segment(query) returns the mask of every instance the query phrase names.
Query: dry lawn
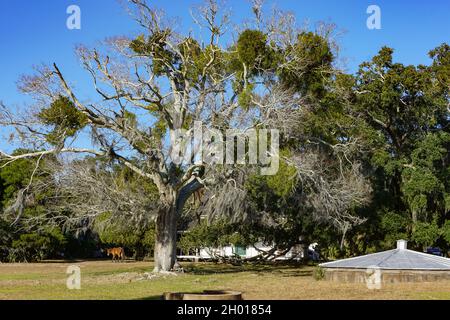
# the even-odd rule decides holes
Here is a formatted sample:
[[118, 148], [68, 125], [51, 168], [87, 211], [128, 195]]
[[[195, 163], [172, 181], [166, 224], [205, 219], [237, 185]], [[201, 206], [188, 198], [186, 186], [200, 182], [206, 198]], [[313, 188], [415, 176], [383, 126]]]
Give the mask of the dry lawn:
[[[313, 267], [300, 266], [233, 266], [204, 263], [183, 263], [187, 273], [154, 277], [150, 274], [144, 274], [152, 269], [151, 262], [136, 262], [114, 263], [107, 261], [89, 261], [87, 262], [51, 262], [31, 264], [0, 264], [0, 299], [159, 299], [163, 292], [171, 291], [198, 292], [207, 289], [229, 289], [242, 291], [245, 299], [407, 299], [450, 299], [450, 281], [427, 283], [410, 283], [385, 285], [381, 290], [370, 290], [363, 284], [336, 283], [322, 280], [318, 281], [312, 277]], [[71, 265], [78, 265], [81, 269], [81, 290], [68, 290], [66, 286], [66, 268]]]

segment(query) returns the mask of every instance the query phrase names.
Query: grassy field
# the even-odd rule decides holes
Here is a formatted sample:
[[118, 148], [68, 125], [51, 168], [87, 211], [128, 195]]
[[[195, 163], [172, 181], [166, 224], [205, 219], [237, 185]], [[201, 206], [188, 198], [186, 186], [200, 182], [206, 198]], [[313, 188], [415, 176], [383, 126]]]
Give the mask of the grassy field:
[[[414, 283], [385, 285], [381, 290], [368, 290], [364, 284], [349, 284], [315, 280], [312, 275], [314, 267], [284, 266], [234, 266], [203, 263], [184, 263], [183, 266], [187, 272], [176, 276], [168, 275], [156, 277], [149, 279], [142, 276], [152, 269], [151, 262], [136, 262], [114, 263], [107, 261], [89, 261], [87, 262], [54, 262], [30, 264], [0, 264], [0, 299], [159, 299], [163, 292], [176, 291], [198, 292], [207, 289], [229, 289], [242, 291], [245, 299], [450, 299], [450, 281], [430, 283]], [[78, 265], [81, 269], [81, 290], [67, 290], [66, 285], [66, 270], [69, 265]]]

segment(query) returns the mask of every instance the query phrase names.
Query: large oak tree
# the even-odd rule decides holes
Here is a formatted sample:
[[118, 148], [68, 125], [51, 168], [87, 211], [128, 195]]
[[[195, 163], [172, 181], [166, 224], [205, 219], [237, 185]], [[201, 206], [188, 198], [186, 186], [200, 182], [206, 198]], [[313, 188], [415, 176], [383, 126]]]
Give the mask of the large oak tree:
[[[325, 131], [314, 131], [306, 127], [308, 119], [318, 110], [335, 75], [332, 29], [323, 25], [314, 32], [297, 27], [293, 15], [275, 11], [266, 20], [259, 1], [254, 1], [255, 20], [244, 27], [232, 28], [228, 12], [211, 0], [193, 12], [194, 21], [199, 27], [198, 33], [182, 34], [176, 32], [175, 23], [143, 0], [130, 0], [130, 9], [142, 32], [138, 37], [112, 37], [96, 48], [78, 47], [76, 51], [84, 68], [92, 78], [97, 100], [82, 98], [61, 68], [55, 64], [38, 68], [35, 75], [22, 77], [20, 84], [22, 91], [33, 96], [35, 103], [21, 115], [2, 104], [0, 124], [14, 127], [21, 142], [32, 146], [37, 151], [18, 155], [0, 154], [3, 167], [19, 159], [34, 157], [38, 159], [52, 154], [71, 153], [89, 154], [119, 162], [156, 186], [159, 196], [156, 214], [155, 271], [169, 271], [176, 262], [177, 221], [189, 197], [199, 189], [207, 188], [209, 197], [206, 209], [236, 214], [245, 209], [244, 177], [254, 176], [256, 171], [236, 165], [219, 166], [197, 161], [199, 155], [194, 153], [190, 161], [178, 162], [173, 157], [174, 143], [168, 143], [168, 137], [177, 138], [181, 128], [192, 134], [195, 121], [201, 121], [203, 129], [214, 128], [221, 131], [232, 128], [241, 130], [280, 129], [281, 148], [289, 150], [281, 160], [295, 169], [296, 189], [314, 194], [309, 203], [322, 216], [336, 224], [344, 234], [354, 221], [348, 210], [356, 203], [363, 204], [368, 194], [357, 163], [353, 163], [356, 141], [351, 137], [328, 139]], [[79, 148], [81, 133], [89, 133], [93, 142], [93, 148]], [[215, 150], [206, 148], [203, 155]]]

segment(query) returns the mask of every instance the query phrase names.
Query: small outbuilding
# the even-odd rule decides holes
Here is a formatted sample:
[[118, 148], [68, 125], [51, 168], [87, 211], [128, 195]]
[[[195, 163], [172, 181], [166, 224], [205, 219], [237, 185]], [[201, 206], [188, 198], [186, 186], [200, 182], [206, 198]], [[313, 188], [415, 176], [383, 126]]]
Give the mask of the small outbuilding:
[[450, 259], [407, 249], [407, 240], [398, 240], [396, 249], [325, 263], [318, 265], [325, 270], [325, 279], [329, 280], [345, 282], [367, 282], [368, 277], [378, 272], [381, 278], [381, 283], [412, 282], [437, 281], [442, 280], [450, 280]]

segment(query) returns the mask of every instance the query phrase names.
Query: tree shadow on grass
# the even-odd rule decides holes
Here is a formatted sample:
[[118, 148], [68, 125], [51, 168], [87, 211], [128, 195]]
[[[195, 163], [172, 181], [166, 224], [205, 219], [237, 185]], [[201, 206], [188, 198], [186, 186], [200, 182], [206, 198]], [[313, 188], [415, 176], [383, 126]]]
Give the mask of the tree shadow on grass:
[[313, 275], [313, 271], [309, 269], [310, 270], [306, 269], [307, 270], [288, 270], [283, 272], [282, 277], [312, 277]]
[[305, 265], [297, 264], [283, 264], [279, 263], [271, 264], [268, 263], [264, 264], [260, 263], [256, 264], [243, 264], [238, 266], [229, 264], [221, 263], [216, 264], [212, 263], [198, 264], [191, 263], [182, 266], [187, 274], [198, 275], [227, 274], [246, 272], [260, 274], [279, 274], [283, 276], [308, 276], [312, 275], [312, 270]]

